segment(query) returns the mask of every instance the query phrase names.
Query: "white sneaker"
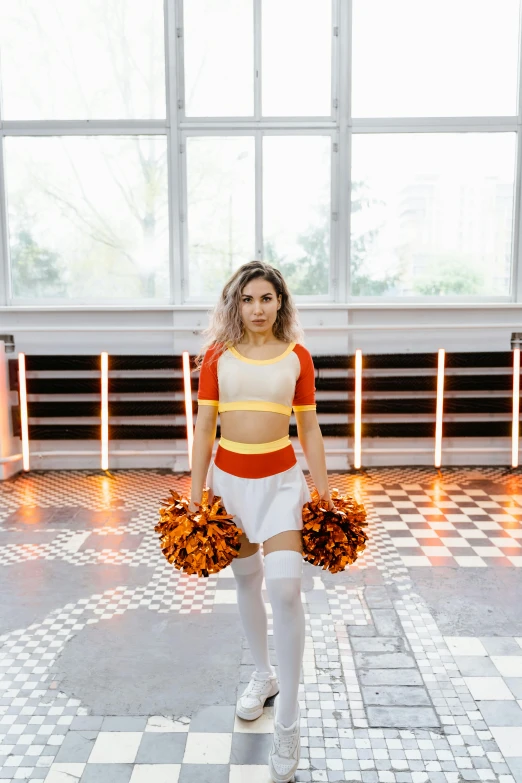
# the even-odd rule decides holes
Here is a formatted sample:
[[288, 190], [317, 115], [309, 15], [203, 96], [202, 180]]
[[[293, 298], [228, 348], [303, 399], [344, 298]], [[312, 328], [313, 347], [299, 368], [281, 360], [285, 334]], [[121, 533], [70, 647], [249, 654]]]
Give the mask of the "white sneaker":
[[298, 768], [300, 757], [300, 711], [298, 706], [298, 715], [296, 720], [291, 726], [287, 728], [278, 723], [274, 719], [274, 729], [273, 742], [269, 757], [269, 770], [273, 783], [289, 783], [294, 779], [294, 775]]
[[236, 714], [241, 718], [245, 720], [254, 720], [262, 715], [265, 701], [279, 692], [279, 685], [275, 674], [267, 678], [260, 678], [254, 671], [245, 690], [238, 700], [236, 708]]

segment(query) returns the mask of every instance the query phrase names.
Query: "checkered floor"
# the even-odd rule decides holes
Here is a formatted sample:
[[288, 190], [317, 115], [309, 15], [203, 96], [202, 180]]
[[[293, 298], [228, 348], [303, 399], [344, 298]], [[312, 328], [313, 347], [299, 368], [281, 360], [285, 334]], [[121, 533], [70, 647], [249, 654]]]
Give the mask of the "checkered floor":
[[483, 567], [487, 566], [522, 567], [522, 505], [508, 494], [491, 494], [483, 489], [462, 488], [457, 485], [436, 489], [404, 484], [401, 489], [384, 488], [380, 491], [371, 491], [368, 497], [406, 566], [438, 566], [457, 565], [465, 567]]
[[[423, 468], [371, 469], [361, 474], [331, 474], [330, 485], [355, 496], [368, 510], [370, 539], [367, 550], [347, 573], [333, 576], [305, 564], [302, 596], [306, 615], [306, 645], [300, 694], [302, 754], [296, 781], [362, 781], [366, 783], [458, 783], [467, 779], [522, 783], [522, 638], [518, 636], [443, 636], [424, 601], [416, 594], [408, 569], [415, 566], [514, 570], [515, 576], [522, 565], [522, 482], [520, 473], [499, 468], [445, 469], [443, 473]], [[0, 563], [4, 589], [3, 612], [7, 617], [11, 598], [27, 589], [24, 577], [48, 562], [37, 589], [54, 597], [43, 618], [23, 621], [0, 636], [0, 781], [44, 780], [48, 783], [267, 783], [273, 715], [270, 701], [262, 717], [251, 724], [235, 718], [233, 703], [196, 710], [193, 714], [152, 714], [126, 713], [93, 712], [60, 679], [59, 659], [77, 639], [81, 641], [90, 626], [99, 627], [133, 611], [192, 616], [237, 612], [234, 582], [230, 568], [206, 580], [177, 573], [163, 558], [154, 529], [158, 507], [170, 488], [187, 491], [190, 477], [161, 471], [118, 471], [109, 476], [93, 471], [45, 472], [20, 475], [0, 485]], [[68, 597], [67, 584], [57, 590], [52, 575], [63, 563], [77, 568], [84, 595]], [[118, 586], [101, 590], [91, 575], [98, 569], [117, 569]], [[244, 640], [237, 690], [247, 681], [253, 664]], [[146, 585], [132, 582], [133, 568], [151, 572]]]

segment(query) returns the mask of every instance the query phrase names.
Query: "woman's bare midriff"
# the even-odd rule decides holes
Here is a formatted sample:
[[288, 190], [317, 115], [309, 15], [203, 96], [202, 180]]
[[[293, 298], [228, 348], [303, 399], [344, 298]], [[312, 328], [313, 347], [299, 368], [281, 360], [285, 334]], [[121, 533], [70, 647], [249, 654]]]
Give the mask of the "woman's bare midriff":
[[228, 411], [220, 413], [221, 435], [228, 440], [245, 443], [263, 443], [278, 440], [289, 434], [289, 416], [269, 411]]

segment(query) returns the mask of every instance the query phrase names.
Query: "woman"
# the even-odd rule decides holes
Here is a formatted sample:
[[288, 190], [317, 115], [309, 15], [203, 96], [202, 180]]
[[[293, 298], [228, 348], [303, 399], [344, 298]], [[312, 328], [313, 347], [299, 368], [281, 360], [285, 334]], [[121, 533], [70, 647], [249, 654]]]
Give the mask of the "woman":
[[[192, 452], [191, 511], [196, 510], [195, 502], [201, 503], [204, 484], [221, 500], [242, 531], [240, 552], [231, 565], [236, 581], [239, 613], [256, 668], [247, 687], [237, 702], [237, 716], [252, 721], [261, 715], [266, 699], [279, 693], [275, 705], [274, 738], [269, 757], [269, 769], [275, 783], [285, 783], [292, 780], [300, 759], [300, 722], [298, 693], [305, 638], [305, 623], [301, 597], [302, 557], [302, 507], [310, 498], [310, 492], [289, 438], [289, 418], [294, 407], [299, 437], [314, 484], [331, 509], [323, 441], [317, 419], [315, 397], [315, 372], [311, 355], [300, 341], [303, 334], [292, 298], [281, 273], [266, 262], [253, 261], [240, 267], [225, 285], [205, 333], [209, 336], [195, 363], [201, 362], [198, 395], [198, 412]], [[273, 634], [279, 673], [279, 685], [269, 658], [266, 612], [261, 590], [263, 573], [273, 612]], [[218, 411], [221, 416], [221, 438], [212, 465], [211, 461]], [[262, 542], [264, 559], [258, 548]]]

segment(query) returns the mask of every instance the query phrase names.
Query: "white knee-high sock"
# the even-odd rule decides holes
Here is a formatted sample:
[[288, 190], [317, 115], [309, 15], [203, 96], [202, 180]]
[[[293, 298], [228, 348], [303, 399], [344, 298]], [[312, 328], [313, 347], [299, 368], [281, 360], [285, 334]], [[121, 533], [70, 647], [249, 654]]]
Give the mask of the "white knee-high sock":
[[243, 558], [235, 558], [231, 565], [236, 580], [238, 607], [241, 620], [254, 661], [257, 674], [262, 677], [274, 674], [274, 670], [270, 663], [268, 644], [266, 607], [262, 595], [263, 567], [263, 560], [259, 549], [254, 555]]
[[279, 670], [279, 685], [280, 689], [276, 721], [287, 728], [297, 719], [298, 694], [305, 639], [305, 619], [301, 598], [302, 556], [299, 552], [287, 550], [268, 553], [264, 559], [265, 581], [273, 613], [273, 623], [274, 641]]

